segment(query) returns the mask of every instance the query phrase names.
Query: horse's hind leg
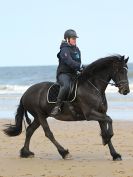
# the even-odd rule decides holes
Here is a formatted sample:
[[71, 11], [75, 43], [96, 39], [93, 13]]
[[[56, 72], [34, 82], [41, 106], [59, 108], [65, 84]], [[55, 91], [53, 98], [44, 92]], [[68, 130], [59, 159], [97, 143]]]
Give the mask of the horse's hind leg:
[[20, 156], [26, 158], [34, 156], [34, 153], [29, 150], [29, 148], [30, 140], [34, 132], [40, 125], [39, 121], [37, 119], [33, 119], [35, 120], [31, 123], [33, 124], [30, 124], [26, 130], [26, 137], [25, 141], [24, 146], [20, 151]]
[[50, 129], [48, 123], [46, 119], [40, 117], [40, 122], [42, 126], [45, 133], [45, 136], [50, 139], [50, 140], [56, 147], [59, 153], [62, 157], [63, 159], [67, 159], [71, 157], [70, 156], [69, 151], [64, 149], [55, 139], [53, 134]]

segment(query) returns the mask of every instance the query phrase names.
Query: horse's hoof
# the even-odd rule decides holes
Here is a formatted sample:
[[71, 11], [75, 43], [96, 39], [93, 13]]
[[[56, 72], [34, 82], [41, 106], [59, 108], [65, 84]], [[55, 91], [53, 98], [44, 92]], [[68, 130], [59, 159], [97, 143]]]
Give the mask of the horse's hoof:
[[65, 160], [71, 160], [72, 159], [72, 155], [69, 153], [65, 155], [67, 156], [64, 157]]
[[70, 151], [66, 150], [62, 149], [64, 150], [58, 150], [59, 154], [61, 155], [64, 160], [65, 158], [66, 160], [67, 156], [69, 156], [69, 152]]
[[113, 158], [113, 161], [122, 161], [122, 158], [120, 154], [116, 154]]
[[34, 157], [34, 153], [30, 151], [23, 148], [20, 150], [20, 157], [25, 158], [30, 158]]

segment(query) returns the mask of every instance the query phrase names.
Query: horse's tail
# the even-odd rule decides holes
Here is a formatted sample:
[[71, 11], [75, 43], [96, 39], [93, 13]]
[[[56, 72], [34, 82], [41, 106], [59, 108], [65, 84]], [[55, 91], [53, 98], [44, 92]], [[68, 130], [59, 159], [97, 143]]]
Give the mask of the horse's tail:
[[9, 124], [5, 125], [8, 127], [7, 128], [3, 130], [6, 135], [11, 136], [17, 136], [21, 134], [22, 130], [22, 123], [24, 116], [25, 111], [22, 103], [22, 98], [21, 98], [19, 106], [18, 106], [15, 118], [15, 125], [11, 125]]

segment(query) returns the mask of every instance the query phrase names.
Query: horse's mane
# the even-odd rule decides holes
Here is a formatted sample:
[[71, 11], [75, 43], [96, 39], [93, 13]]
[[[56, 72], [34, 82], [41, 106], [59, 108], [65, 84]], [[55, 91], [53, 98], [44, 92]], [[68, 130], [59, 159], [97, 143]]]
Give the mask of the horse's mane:
[[114, 55], [112, 55], [102, 58], [98, 59], [85, 67], [82, 73], [82, 79], [88, 78], [89, 75], [90, 77], [96, 73], [94, 72], [102, 71], [100, 70], [104, 69], [108, 67], [111, 67], [111, 62], [112, 64], [115, 60], [116, 61], [120, 60], [122, 56], [118, 54]]

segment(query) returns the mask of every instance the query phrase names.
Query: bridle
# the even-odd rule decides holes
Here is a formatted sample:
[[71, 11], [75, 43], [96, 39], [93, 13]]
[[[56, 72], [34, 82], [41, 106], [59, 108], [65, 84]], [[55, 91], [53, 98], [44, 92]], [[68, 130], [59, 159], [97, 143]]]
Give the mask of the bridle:
[[[127, 85], [128, 84], [127, 80], [121, 80], [116, 83], [114, 83], [108, 82], [102, 79], [99, 79], [102, 81], [107, 84], [112, 85], [110, 86], [120, 87], [122, 85]], [[127, 71], [128, 71], [128, 68], [126, 67], [122, 67]], [[115, 76], [119, 71], [118, 69], [115, 73]]]
[[[120, 87], [122, 83], [122, 85], [127, 85], [128, 84], [127, 80], [120, 80], [119, 82], [115, 83], [108, 82], [104, 80], [100, 79], [102, 81], [108, 85], [109, 83], [111, 86]], [[101, 98], [102, 104], [105, 104], [103, 102], [103, 98], [99, 89], [89, 80], [87, 80], [88, 84], [92, 85], [95, 90], [96, 90], [98, 96], [99, 95]], [[122, 67], [127, 71], [128, 69], [126, 67]], [[116, 71], [115, 75], [119, 72], [119, 71], [120, 70]]]

